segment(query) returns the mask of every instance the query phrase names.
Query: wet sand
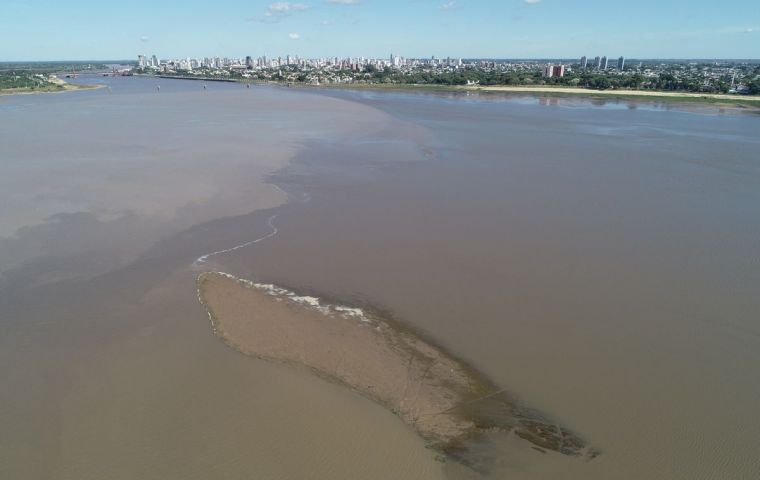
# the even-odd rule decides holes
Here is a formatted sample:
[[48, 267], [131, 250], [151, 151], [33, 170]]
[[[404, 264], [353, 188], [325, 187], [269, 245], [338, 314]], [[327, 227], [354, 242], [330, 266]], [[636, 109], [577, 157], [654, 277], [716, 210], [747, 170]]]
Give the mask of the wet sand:
[[332, 304], [311, 296], [303, 296], [270, 284], [260, 284], [218, 272], [201, 274], [198, 278], [199, 301], [207, 308], [213, 330], [232, 347], [250, 356], [307, 368], [320, 376], [344, 385], [387, 408], [416, 430], [433, 448], [477, 470], [487, 470], [489, 466], [469, 454], [468, 443], [481, 440], [485, 433], [511, 433], [532, 443], [537, 448], [590, 459], [598, 454], [573, 434], [545, 417], [518, 405], [499, 388], [479, 373], [398, 323], [359, 308]]

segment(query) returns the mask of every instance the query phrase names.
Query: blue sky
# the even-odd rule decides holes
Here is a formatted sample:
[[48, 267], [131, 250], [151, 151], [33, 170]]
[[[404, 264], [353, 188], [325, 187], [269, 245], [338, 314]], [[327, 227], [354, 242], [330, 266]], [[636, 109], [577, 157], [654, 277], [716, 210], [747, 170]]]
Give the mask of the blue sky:
[[162, 57], [270, 55], [333, 56], [386, 56], [392, 53], [412, 57], [446, 57], [550, 58], [606, 55], [610, 57], [647, 58], [760, 58], [760, 6], [757, 0], [736, 0], [727, 4], [704, 0], [477, 0], [298, 0], [294, 1], [190, 0], [136, 0], [126, 1], [98, 0], [1, 0], [0, 5], [0, 60], [112, 59], [133, 58], [140, 53]]

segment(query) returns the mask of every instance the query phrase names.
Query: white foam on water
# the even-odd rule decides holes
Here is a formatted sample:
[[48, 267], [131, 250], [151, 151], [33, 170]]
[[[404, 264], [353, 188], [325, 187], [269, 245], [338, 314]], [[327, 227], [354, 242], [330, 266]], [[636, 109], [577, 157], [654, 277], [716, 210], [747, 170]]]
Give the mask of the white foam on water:
[[[273, 284], [265, 283], [259, 283], [249, 280], [237, 277], [226, 272], [219, 271], [214, 273], [223, 277], [233, 280], [247, 288], [254, 288], [261, 291], [267, 295], [272, 296], [278, 301], [289, 301], [318, 312], [328, 316], [333, 315], [358, 320], [364, 323], [371, 324], [375, 323], [369, 318], [361, 308], [351, 307], [343, 305], [337, 305], [324, 302], [318, 297], [303, 295], [299, 295], [292, 291]], [[200, 303], [203, 303], [199, 290], [198, 294]]]
[[[278, 301], [289, 301], [319, 312], [325, 315], [336, 315], [347, 319], [351, 318], [367, 324], [376, 324], [365, 313], [361, 308], [324, 303], [317, 297], [305, 295], [299, 295], [294, 292], [270, 283], [259, 283], [238, 277], [226, 272], [216, 271], [215, 274], [235, 281], [247, 288], [254, 288], [274, 297]], [[273, 215], [266, 221], [271, 231], [263, 236], [247, 242], [225, 249], [205, 254], [197, 258], [191, 266], [198, 267], [207, 262], [212, 257], [244, 248], [275, 236], [279, 230], [273, 223], [277, 215]], [[212, 328], [216, 333], [216, 328], [213, 316], [207, 307], [207, 312]], [[205, 306], [202, 298], [199, 284], [197, 293], [199, 302]], [[305, 201], [309, 201], [310, 197], [305, 197]]]
[[337, 311], [342, 313], [347, 316], [356, 317], [360, 317], [358, 318], [364, 317], [364, 313], [362, 309], [342, 306], [337, 306], [333, 308]]
[[250, 246], [277, 235], [278, 231], [279, 231], [273, 222], [277, 215], [275, 214], [270, 217], [267, 221], [267, 225], [270, 227], [271, 231], [267, 234], [263, 236], [247, 242], [225, 249], [205, 254], [199, 257], [193, 262], [192, 266], [197, 267], [203, 264], [211, 257], [222, 254], [227, 253]]
[[291, 296], [291, 300], [295, 301], [295, 302], [309, 305], [313, 307], [319, 307], [320, 303], [318, 298], [310, 296]]

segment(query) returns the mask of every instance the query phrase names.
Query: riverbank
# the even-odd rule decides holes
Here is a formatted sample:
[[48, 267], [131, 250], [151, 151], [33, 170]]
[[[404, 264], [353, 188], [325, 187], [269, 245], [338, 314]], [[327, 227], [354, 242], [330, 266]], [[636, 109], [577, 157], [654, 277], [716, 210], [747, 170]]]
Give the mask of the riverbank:
[[327, 85], [297, 85], [300, 86], [318, 88], [339, 88], [344, 89], [417, 91], [464, 92], [500, 93], [505, 94], [586, 98], [618, 99], [622, 100], [704, 104], [734, 108], [760, 110], [760, 96], [716, 94], [706, 94], [683, 92], [674, 92], [635, 90], [596, 90], [581, 88], [535, 86], [508, 86], [504, 85], [484, 86], [471, 86], [416, 84], [331, 84]]
[[660, 101], [679, 101], [722, 104], [737, 106], [748, 106], [760, 108], [760, 96], [697, 93], [683, 92], [674, 92], [639, 90], [594, 90], [582, 88], [525, 86], [478, 86], [476, 87], [462, 87], [467, 90], [490, 92], [531, 93], [601, 97], [608, 97], [632, 99], [650, 99]]
[[157, 78], [204, 81], [209, 82], [232, 82], [257, 85], [270, 85], [297, 88], [373, 90], [382, 91], [417, 91], [450, 92], [475, 92], [555, 96], [569, 96], [581, 98], [601, 98], [646, 101], [705, 104], [734, 108], [760, 110], [760, 95], [737, 95], [641, 90], [598, 90], [575, 87], [486, 85], [466, 85], [375, 83], [315, 84], [241, 79], [161, 75], [151, 75]]
[[542, 415], [515, 402], [501, 389], [471, 367], [428, 341], [398, 322], [367, 310], [327, 302], [314, 296], [302, 296], [280, 287], [243, 280], [225, 273], [213, 272], [198, 276], [198, 298], [207, 310], [215, 333], [231, 346], [246, 355], [307, 368], [319, 376], [343, 385], [387, 408], [419, 433], [435, 450], [477, 470], [486, 467], [468, 451], [470, 442], [482, 441], [482, 434], [500, 432], [516, 435], [539, 449], [589, 459], [598, 455], [581, 438]]

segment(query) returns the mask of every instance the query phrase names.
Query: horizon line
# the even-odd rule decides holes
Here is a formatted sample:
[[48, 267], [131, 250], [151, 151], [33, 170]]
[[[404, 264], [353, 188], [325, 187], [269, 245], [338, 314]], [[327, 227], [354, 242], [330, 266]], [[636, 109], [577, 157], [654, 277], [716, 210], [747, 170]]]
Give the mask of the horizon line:
[[[464, 60], [509, 60], [522, 61], [565, 60], [577, 60], [584, 56], [570, 57], [563, 56], [527, 57], [449, 56], [442, 57], [436, 56], [412, 56], [398, 55], [408, 59], [427, 59], [434, 57], [438, 59], [449, 58], [456, 58]], [[722, 57], [627, 57], [623, 55], [626, 60], [636, 60], [643, 61], [647, 60], [690, 61], [731, 61], [760, 62], [760, 58]], [[96, 59], [94, 58], [70, 59], [34, 59], [12, 60], [0, 59], [0, 64], [9, 63], [19, 63], [23, 62], [36, 63], [49, 62], [53, 63], [76, 62], [104, 63], [109, 62], [136, 62], [136, 59], [126, 58]], [[167, 59], [196, 58], [243, 58], [246, 56], [230, 56], [214, 55], [209, 57], [205, 56], [168, 56]], [[306, 56], [294, 55], [304, 59], [327, 58], [333, 58], [337, 55]], [[358, 55], [363, 58], [373, 59], [387, 58], [384, 56], [374, 56]], [[294, 54], [273, 55], [271, 58], [286, 56]], [[353, 58], [358, 56], [336, 56], [340, 58]], [[270, 56], [264, 54], [258, 56]]]

